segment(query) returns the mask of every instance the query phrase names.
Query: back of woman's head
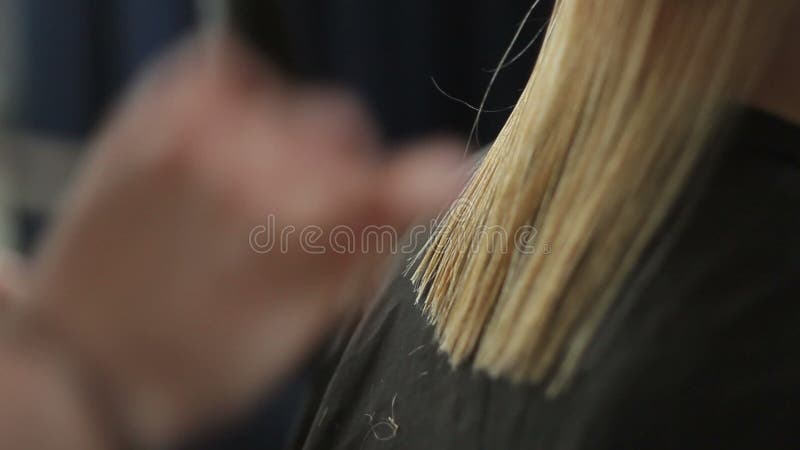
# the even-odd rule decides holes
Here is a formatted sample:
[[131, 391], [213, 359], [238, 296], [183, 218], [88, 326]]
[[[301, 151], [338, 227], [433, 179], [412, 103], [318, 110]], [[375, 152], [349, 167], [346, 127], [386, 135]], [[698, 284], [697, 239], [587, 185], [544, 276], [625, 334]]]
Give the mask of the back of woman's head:
[[455, 364], [470, 360], [475, 368], [519, 381], [547, 382], [552, 395], [567, 384], [596, 329], [700, 160], [710, 155], [707, 142], [723, 122], [733, 104], [746, 97], [775, 42], [783, 20], [796, 2], [789, 0], [559, 0], [537, 65], [513, 114], [454, 208], [447, 214], [418, 261], [413, 278], [427, 314], [436, 329], [440, 345]]

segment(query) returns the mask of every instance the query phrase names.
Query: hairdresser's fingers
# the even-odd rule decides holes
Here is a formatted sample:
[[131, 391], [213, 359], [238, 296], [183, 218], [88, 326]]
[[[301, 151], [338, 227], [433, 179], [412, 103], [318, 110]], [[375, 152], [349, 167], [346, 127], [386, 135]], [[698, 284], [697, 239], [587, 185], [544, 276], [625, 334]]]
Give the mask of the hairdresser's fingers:
[[160, 56], [158, 60], [149, 68], [145, 76], [139, 79], [131, 94], [141, 96], [142, 92], [161, 94], [182, 89], [187, 86], [187, 74], [193, 75], [193, 79], [199, 82], [209, 82], [224, 86], [247, 95], [252, 87], [264, 87], [271, 91], [283, 92], [287, 87], [287, 81], [264, 59], [259, 57], [251, 50], [230, 36], [224, 35], [201, 35], [188, 38]]
[[356, 97], [341, 91], [330, 88], [309, 86], [298, 90], [292, 96], [291, 106], [287, 112], [292, 116], [294, 126], [292, 132], [300, 141], [298, 148], [305, 151], [305, 155], [319, 159], [319, 163], [335, 162], [352, 163], [360, 158], [375, 158], [380, 144], [375, 125], [363, 104]]
[[[213, 52], [209, 43], [195, 40], [174, 51], [152, 70], [130, 93], [96, 142], [96, 147], [113, 150], [104, 150], [103, 159], [114, 159], [134, 153], [137, 162], [158, 161], [161, 156], [174, 150], [198, 149], [210, 147], [197, 145], [205, 133], [217, 129], [233, 111], [241, 110], [243, 104], [257, 100], [273, 111], [284, 111], [288, 102], [288, 88], [278, 75], [233, 41], [220, 42]], [[226, 153], [231, 147], [226, 146], [215, 150]], [[219, 51], [218, 47], [224, 47], [226, 51]]]
[[415, 221], [434, 216], [445, 209], [449, 204], [460, 193], [469, 177], [474, 164], [471, 159], [463, 159], [463, 145], [457, 141], [444, 138], [435, 138], [410, 147], [400, 156], [388, 164], [383, 175], [381, 199], [384, 206], [380, 211], [390, 223], [405, 227]]
[[453, 139], [435, 138], [403, 148], [399, 156], [391, 158], [374, 175], [370, 188], [374, 203], [369, 206], [365, 221], [367, 227], [374, 226], [380, 227], [368, 233], [362, 233], [362, 254], [352, 272], [352, 289], [349, 298], [359, 301], [371, 299], [397, 270], [397, 263], [406, 260], [397, 256], [412, 250], [404, 239], [410, 225], [420, 223], [444, 210], [463, 188], [474, 165], [472, 161], [463, 159], [463, 144]]

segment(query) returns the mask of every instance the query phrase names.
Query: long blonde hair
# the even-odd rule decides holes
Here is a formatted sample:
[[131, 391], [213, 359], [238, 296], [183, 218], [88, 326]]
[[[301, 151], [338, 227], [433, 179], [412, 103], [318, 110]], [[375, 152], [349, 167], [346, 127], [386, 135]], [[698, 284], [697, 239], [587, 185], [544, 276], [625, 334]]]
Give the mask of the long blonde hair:
[[536, 68], [512, 115], [455, 206], [442, 219], [440, 226], [420, 255], [412, 279], [441, 346], [455, 365], [469, 360], [474, 368], [517, 381], [547, 382], [549, 394], [556, 394], [569, 382], [577, 364], [622, 285], [671, 208], [733, 101], [747, 93], [793, 2], [785, 0], [559, 0], [556, 5]]

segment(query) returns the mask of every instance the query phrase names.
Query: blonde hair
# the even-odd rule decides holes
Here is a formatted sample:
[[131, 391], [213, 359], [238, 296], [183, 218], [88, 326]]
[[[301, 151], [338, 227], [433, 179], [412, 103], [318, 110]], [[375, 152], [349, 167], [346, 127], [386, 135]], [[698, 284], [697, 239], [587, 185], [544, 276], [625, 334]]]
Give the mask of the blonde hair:
[[[412, 278], [441, 347], [455, 365], [468, 361], [477, 369], [517, 381], [547, 382], [548, 393], [557, 394], [568, 382], [609, 307], [677, 198], [730, 105], [747, 91], [775, 40], [779, 26], [793, 2], [785, 0], [559, 0], [556, 6], [535, 71], [509, 120], [455, 206], [445, 216], [418, 259]], [[535, 234], [536, 245], [521, 248], [518, 230], [527, 230], [528, 241]], [[546, 245], [553, 248], [549, 255], [541, 249]], [[510, 251], [497, 251], [498, 244]], [[501, 234], [485, 230], [505, 230]]]

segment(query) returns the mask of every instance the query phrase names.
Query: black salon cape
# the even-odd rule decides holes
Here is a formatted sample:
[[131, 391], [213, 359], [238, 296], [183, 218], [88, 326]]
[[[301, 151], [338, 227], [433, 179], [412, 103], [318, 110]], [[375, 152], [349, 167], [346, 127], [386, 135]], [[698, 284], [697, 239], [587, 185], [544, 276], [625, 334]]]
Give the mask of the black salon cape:
[[399, 276], [349, 339], [327, 378], [320, 380], [319, 393], [298, 433], [297, 449], [507, 450], [524, 449], [558, 450], [577, 449], [639, 450], [736, 449], [800, 449], [800, 194], [800, 128], [763, 113], [747, 109], [727, 141], [726, 148], [706, 176], [697, 175], [646, 254], [599, 331], [572, 387], [555, 399], [546, 398], [540, 386], [513, 384], [471, 371], [467, 366], [453, 369], [437, 350], [431, 329], [415, 302], [409, 281]]

